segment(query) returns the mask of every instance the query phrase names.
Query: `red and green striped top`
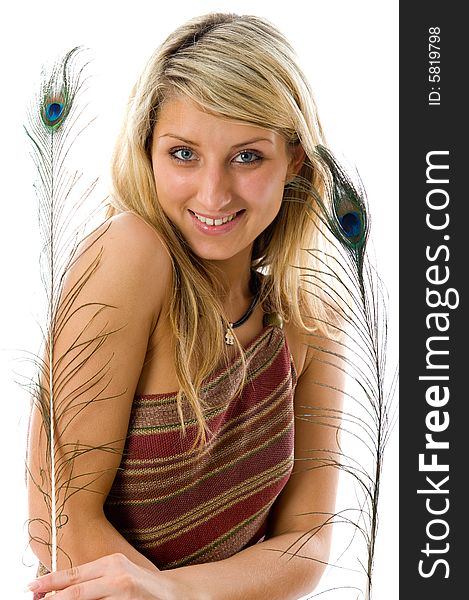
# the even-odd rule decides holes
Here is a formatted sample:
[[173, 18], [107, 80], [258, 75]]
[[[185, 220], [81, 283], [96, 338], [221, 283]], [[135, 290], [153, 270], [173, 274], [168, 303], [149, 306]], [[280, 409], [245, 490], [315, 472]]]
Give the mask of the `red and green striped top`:
[[224, 559], [259, 541], [264, 535], [270, 509], [288, 480], [293, 466], [294, 436], [293, 403], [296, 375], [291, 355], [282, 329], [269, 325], [246, 347], [247, 377], [240, 395], [235, 395], [242, 369], [240, 358], [234, 359], [225, 367], [216, 371], [202, 389], [201, 396], [209, 429], [208, 441], [203, 450], [191, 450], [197, 426], [188, 406], [183, 408], [187, 433], [183, 435], [176, 404], [176, 393], [136, 396], [133, 403], [126, 444], [120, 467], [105, 505], [105, 514], [114, 527], [137, 549], [161, 569], [167, 569]]

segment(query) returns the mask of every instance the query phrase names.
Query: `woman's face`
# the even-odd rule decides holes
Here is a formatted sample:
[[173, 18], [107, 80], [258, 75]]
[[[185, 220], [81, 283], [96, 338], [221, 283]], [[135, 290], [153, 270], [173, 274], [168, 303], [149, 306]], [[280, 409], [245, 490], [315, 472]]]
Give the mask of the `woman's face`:
[[253, 241], [273, 220], [280, 209], [285, 182], [295, 165], [284, 138], [278, 133], [258, 127], [227, 120], [202, 111], [194, 102], [184, 98], [173, 98], [162, 105], [153, 134], [152, 149], [152, 161], [158, 199], [165, 213], [182, 234], [197, 255], [207, 260], [227, 260], [252, 247]]

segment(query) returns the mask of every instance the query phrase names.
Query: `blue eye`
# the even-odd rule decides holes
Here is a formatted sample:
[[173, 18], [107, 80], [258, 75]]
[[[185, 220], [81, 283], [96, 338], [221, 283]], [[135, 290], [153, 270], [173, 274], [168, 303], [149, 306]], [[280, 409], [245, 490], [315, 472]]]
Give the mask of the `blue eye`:
[[239, 163], [246, 164], [254, 163], [261, 160], [262, 158], [260, 155], [252, 151], [244, 151], [237, 155], [235, 162]]
[[188, 148], [180, 148], [170, 153], [176, 159], [187, 162], [191, 160], [193, 157], [193, 151]]

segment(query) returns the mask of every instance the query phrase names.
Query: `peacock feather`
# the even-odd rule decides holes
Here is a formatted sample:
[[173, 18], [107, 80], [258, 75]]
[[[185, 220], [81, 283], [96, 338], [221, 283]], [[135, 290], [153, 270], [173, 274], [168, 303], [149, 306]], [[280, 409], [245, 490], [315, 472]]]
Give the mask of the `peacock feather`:
[[[34, 359], [37, 375], [29, 385], [32, 396], [32, 415], [37, 414], [40, 421], [40, 435], [46, 437], [47, 449], [34, 473], [28, 468], [29, 485], [35, 486], [41, 493], [48, 517], [39, 517], [31, 520], [29, 524], [31, 541], [48, 546], [52, 571], [56, 570], [59, 547], [59, 531], [67, 524], [66, 505], [72, 495], [83, 489], [92, 489], [92, 483], [100, 474], [74, 472], [74, 461], [80, 456], [90, 452], [90, 448], [78, 442], [71, 446], [62, 442], [62, 436], [73, 421], [90, 403], [107, 399], [107, 364], [100, 365], [85, 386], [69, 387], [75, 374], [87, 367], [95, 354], [112, 332], [104, 330], [97, 336], [90, 336], [85, 330], [78, 335], [70, 346], [58, 352], [57, 347], [67, 326], [84, 307], [79, 301], [87, 283], [96, 271], [100, 263], [99, 237], [84, 249], [80, 248], [80, 243], [86, 236], [86, 226], [100, 206], [90, 209], [87, 202], [92, 196], [97, 180], [83, 185], [81, 173], [67, 169], [72, 147], [89, 124], [83, 117], [85, 107], [79, 103], [86, 87], [85, 71], [87, 64], [83, 59], [83, 48], [75, 47], [48, 69], [43, 69], [39, 89], [29, 109], [26, 133], [31, 143], [33, 159], [38, 177], [35, 187], [42, 244], [40, 267], [45, 299], [45, 325], [42, 329], [43, 349]], [[90, 257], [81, 277], [64, 293], [64, 280], [71, 266], [86, 253]], [[92, 324], [99, 314], [110, 307], [98, 302], [86, 306], [92, 313], [88, 325]], [[112, 444], [101, 446], [101, 451], [113, 451]], [[36, 447], [30, 454], [38, 453]]]
[[[385, 289], [368, 255], [367, 246], [370, 230], [370, 217], [365, 192], [360, 181], [355, 183], [329, 150], [322, 146], [316, 146], [315, 166], [322, 174], [325, 189], [321, 194], [299, 178], [291, 186], [315, 200], [311, 208], [311, 218], [320, 225], [321, 237], [317, 246], [306, 250], [312, 260], [310, 267], [301, 266], [304, 290], [326, 304], [328, 319], [315, 318], [329, 334], [311, 332], [308, 346], [316, 351], [317, 361], [340, 371], [346, 376], [344, 388], [338, 391], [328, 380], [317, 381], [318, 387], [341, 392], [345, 399], [343, 411], [332, 411], [318, 400], [303, 408], [296, 418], [335, 429], [339, 440], [339, 452], [311, 448], [317, 455], [311, 468], [334, 468], [350, 478], [346, 504], [333, 514], [324, 515], [324, 526], [348, 527], [350, 538], [346, 550], [331, 562], [330, 568], [356, 571], [365, 575], [366, 584], [331, 587], [328, 592], [337, 592], [342, 600], [347, 588], [356, 598], [357, 591], [369, 600], [371, 595], [378, 525], [379, 501], [384, 452], [396, 418], [395, 406], [393, 401], [396, 384], [396, 372], [390, 380], [386, 377], [387, 319], [387, 302]], [[350, 556], [354, 551], [358, 566], [350, 564]], [[315, 530], [302, 540], [302, 544], [316, 534]], [[334, 342], [328, 345], [328, 337]]]

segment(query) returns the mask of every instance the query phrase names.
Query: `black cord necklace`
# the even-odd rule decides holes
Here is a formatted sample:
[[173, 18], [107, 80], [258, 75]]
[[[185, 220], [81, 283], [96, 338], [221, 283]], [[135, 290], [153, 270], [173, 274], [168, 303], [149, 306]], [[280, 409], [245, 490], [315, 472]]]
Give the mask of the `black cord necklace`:
[[250, 285], [253, 295], [251, 302], [247, 310], [241, 318], [235, 322], [228, 324], [225, 334], [225, 343], [228, 345], [234, 345], [234, 336], [232, 330], [244, 324], [248, 320], [257, 304], [259, 299], [260, 291], [260, 284], [259, 275], [254, 271], [252, 271]]

